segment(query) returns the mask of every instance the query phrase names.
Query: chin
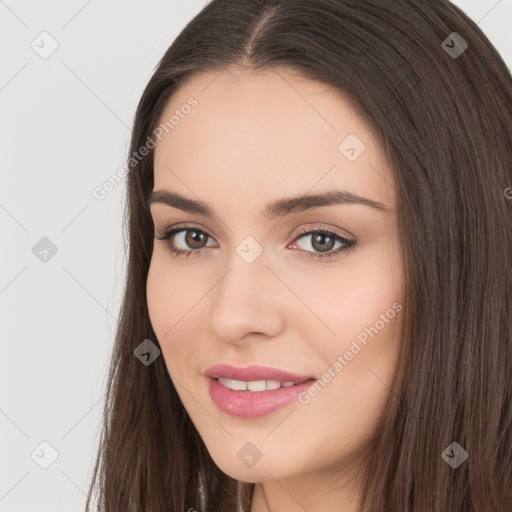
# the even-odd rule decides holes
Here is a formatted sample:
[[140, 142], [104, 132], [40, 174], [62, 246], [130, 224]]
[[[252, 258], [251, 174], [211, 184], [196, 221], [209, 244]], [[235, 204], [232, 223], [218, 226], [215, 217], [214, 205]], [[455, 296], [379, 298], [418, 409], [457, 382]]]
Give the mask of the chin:
[[244, 460], [245, 454], [251, 452], [251, 447], [233, 451], [227, 456], [226, 452], [222, 453], [221, 457], [216, 457], [215, 454], [211, 455], [214, 462], [220, 470], [232, 478], [242, 482], [251, 483], [263, 482], [288, 476], [286, 469], [280, 461], [275, 461], [270, 458], [267, 458], [262, 454], [260, 459], [255, 462], [250, 460]]

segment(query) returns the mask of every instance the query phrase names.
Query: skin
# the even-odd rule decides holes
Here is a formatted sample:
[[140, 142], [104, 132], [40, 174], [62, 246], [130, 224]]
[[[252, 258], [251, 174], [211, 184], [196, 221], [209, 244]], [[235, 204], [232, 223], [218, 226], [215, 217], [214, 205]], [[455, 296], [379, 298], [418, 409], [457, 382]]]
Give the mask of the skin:
[[[251, 512], [306, 510], [310, 512], [332, 510], [355, 511], [364, 459], [384, 403], [399, 352], [403, 311], [387, 322], [338, 373], [306, 405], [296, 401], [268, 415], [251, 419], [232, 416], [220, 411], [210, 397], [204, 372], [211, 365], [225, 362], [240, 366], [259, 364], [319, 378], [349, 349], [353, 340], [404, 297], [404, 275], [399, 246], [395, 193], [391, 171], [369, 126], [340, 94], [326, 85], [304, 78], [292, 69], [281, 68], [262, 72], [238, 68], [195, 76], [176, 91], [160, 119], [164, 122], [193, 95], [199, 104], [156, 144], [154, 163], [155, 191], [168, 190], [208, 203], [218, 215], [211, 217], [188, 213], [161, 203], [150, 204], [156, 234], [184, 222], [207, 233], [200, 256], [173, 256], [166, 241], [156, 239], [147, 282], [148, 312], [170, 375], [183, 404], [219, 468], [235, 479], [256, 483]], [[329, 190], [346, 190], [385, 204], [389, 212], [358, 204], [331, 205], [268, 220], [261, 212], [269, 201], [306, 193], [319, 193]], [[322, 261], [306, 257], [305, 253], [322, 254], [311, 234], [298, 239], [300, 226], [313, 230], [321, 226], [358, 242], [353, 249]], [[357, 159], [350, 162], [337, 146], [350, 134], [355, 134], [367, 147]], [[255, 239], [264, 252], [250, 265], [235, 250], [248, 235]], [[239, 450], [250, 441], [263, 455], [250, 469], [236, 457]], [[173, 238], [181, 250], [198, 250], [199, 245], [187, 245], [184, 231]], [[332, 254], [342, 244], [333, 242], [327, 248]]]

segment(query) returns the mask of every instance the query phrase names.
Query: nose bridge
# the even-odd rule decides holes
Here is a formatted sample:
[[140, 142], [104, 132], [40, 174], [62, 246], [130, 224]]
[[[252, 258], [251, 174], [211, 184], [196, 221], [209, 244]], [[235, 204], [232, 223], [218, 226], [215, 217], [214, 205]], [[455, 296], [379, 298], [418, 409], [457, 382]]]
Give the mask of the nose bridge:
[[269, 303], [268, 290], [272, 286], [267, 276], [272, 274], [267, 267], [268, 262], [262, 246], [252, 237], [247, 237], [234, 248], [226, 259], [226, 268], [228, 272], [221, 280], [217, 287], [217, 297], [216, 304], [220, 304], [226, 300], [232, 309], [235, 304], [241, 305], [245, 304], [256, 309], [260, 303]]
[[277, 301], [276, 289], [280, 284], [267, 266], [268, 261], [262, 246], [252, 237], [248, 236], [241, 241], [226, 259], [226, 271], [218, 283], [213, 294], [210, 315], [210, 325], [213, 332], [220, 339], [236, 341], [240, 339], [249, 332], [260, 332], [268, 335], [275, 336], [281, 326], [280, 311]]

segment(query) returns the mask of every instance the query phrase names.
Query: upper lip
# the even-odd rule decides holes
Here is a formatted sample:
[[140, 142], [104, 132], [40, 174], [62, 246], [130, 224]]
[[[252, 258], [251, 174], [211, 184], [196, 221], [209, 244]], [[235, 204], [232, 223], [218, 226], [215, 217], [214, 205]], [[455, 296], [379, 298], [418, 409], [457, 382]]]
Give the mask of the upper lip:
[[310, 379], [315, 379], [311, 376], [294, 374], [289, 372], [274, 368], [256, 365], [252, 365], [244, 367], [238, 367], [227, 364], [217, 364], [204, 371], [204, 375], [214, 379], [219, 377], [246, 382], [262, 380], [273, 380], [282, 382], [287, 381], [291, 381], [295, 383], [303, 382]]

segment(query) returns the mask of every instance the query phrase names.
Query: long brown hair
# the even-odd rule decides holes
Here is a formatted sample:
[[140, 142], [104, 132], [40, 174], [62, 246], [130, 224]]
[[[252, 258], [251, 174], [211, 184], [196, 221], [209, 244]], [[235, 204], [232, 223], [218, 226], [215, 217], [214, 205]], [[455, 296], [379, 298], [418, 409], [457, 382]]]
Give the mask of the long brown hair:
[[[179, 399], [161, 356], [147, 367], [134, 356], [134, 350], [145, 338], [159, 344], [150, 324], [146, 299], [146, 282], [153, 246], [154, 227], [146, 201], [153, 187], [153, 152], [139, 159], [139, 149], [147, 144], [170, 97], [193, 74], [239, 66], [259, 70], [289, 66], [308, 78], [325, 83], [344, 94], [370, 126], [386, 152], [396, 185], [399, 228], [407, 282], [401, 355], [374, 442], [361, 497], [361, 512], [481, 512], [512, 511], [512, 262], [512, 77], [502, 58], [476, 24], [447, 0], [212, 0], [187, 25], [163, 56], [143, 93], [136, 114], [130, 147], [126, 210], [128, 257], [127, 278], [109, 375], [101, 439], [86, 507], [95, 502], [106, 512], [207, 510], [211, 512], [249, 511], [254, 485], [235, 481], [217, 468]], [[454, 469], [441, 454], [454, 441], [468, 453], [468, 459]]]

